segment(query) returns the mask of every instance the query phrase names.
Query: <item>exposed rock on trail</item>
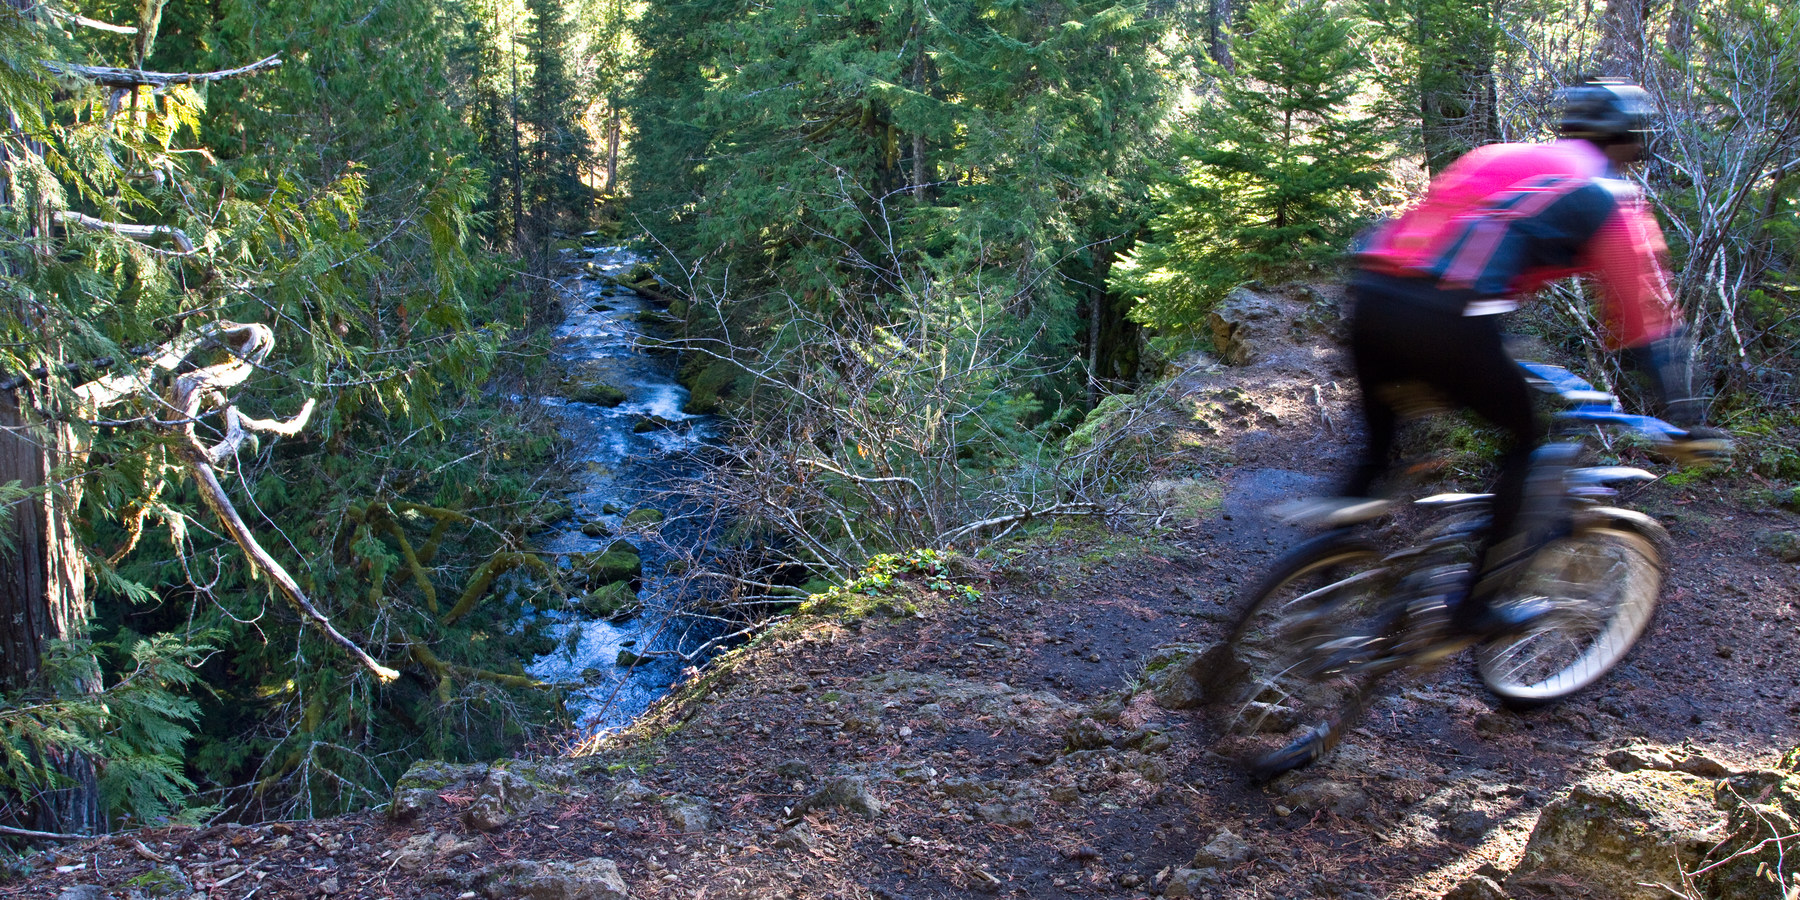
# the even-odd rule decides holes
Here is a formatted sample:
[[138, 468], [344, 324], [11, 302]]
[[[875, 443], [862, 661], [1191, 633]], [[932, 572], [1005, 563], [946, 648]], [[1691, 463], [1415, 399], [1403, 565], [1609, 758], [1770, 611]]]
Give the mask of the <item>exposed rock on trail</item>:
[[[975, 563], [979, 601], [902, 578], [884, 612], [857, 619], [802, 615], [690, 679], [637, 725], [583, 757], [542, 764], [416, 767], [387, 813], [240, 828], [154, 829], [53, 849], [27, 881], [0, 887], [0, 897], [52, 897], [78, 884], [122, 900], [155, 880], [175, 896], [267, 900], [334, 898], [465, 900], [488, 897], [779, 898], [1346, 898], [1621, 897], [1683, 866], [1697, 898], [1777, 897], [1768, 873], [1792, 879], [1800, 775], [1776, 758], [1800, 742], [1793, 657], [1797, 571], [1760, 547], [1756, 534], [1800, 527], [1795, 513], [1749, 501], [1720, 482], [1654, 483], [1630, 501], [1670, 525], [1674, 538], [1663, 608], [1636, 653], [1600, 686], [1559, 707], [1521, 714], [1496, 709], [1462, 660], [1417, 678], [1399, 678], [1342, 746], [1315, 766], [1259, 789], [1210, 749], [1216, 732], [1194, 669], [1229, 621], [1234, 596], [1298, 535], [1263, 519], [1262, 506], [1324, 485], [1344, 462], [1353, 424], [1343, 362], [1312, 332], [1296, 343], [1270, 343], [1245, 367], [1201, 366], [1181, 385], [1155, 478], [1167, 507], [1160, 523], [1116, 531], [1059, 527], [1006, 545]], [[1287, 322], [1305, 321], [1316, 303], [1274, 298]], [[1446, 489], [1474, 489], [1476, 480], [1454, 475]], [[481, 800], [497, 814], [470, 815]]]

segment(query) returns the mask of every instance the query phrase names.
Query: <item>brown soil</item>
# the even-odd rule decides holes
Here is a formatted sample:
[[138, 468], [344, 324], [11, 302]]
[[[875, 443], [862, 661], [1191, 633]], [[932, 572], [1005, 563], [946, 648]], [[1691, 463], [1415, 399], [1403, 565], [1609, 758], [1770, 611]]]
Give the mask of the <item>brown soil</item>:
[[[1484, 864], [1511, 869], [1541, 806], [1561, 787], [1596, 769], [1607, 750], [1629, 743], [1684, 744], [1732, 768], [1763, 764], [1800, 742], [1800, 693], [1790, 653], [1797, 629], [1797, 570], [1761, 549], [1764, 532], [1796, 529], [1796, 515], [1751, 504], [1729, 479], [1648, 486], [1631, 503], [1668, 524], [1673, 538], [1670, 579], [1655, 623], [1632, 657], [1600, 686], [1558, 707], [1521, 715], [1499, 710], [1460, 658], [1430, 674], [1401, 680], [1334, 757], [1266, 788], [1253, 787], [1231, 762], [1209, 752], [1216, 730], [1207, 711], [1162, 711], [1136, 691], [1145, 657], [1158, 645], [1218, 636], [1235, 592], [1296, 537], [1258, 514], [1269, 501], [1320, 489], [1343, 464], [1355, 432], [1346, 375], [1336, 352], [1283, 346], [1246, 368], [1211, 367], [1185, 377], [1162, 475], [1195, 503], [1187, 514], [1133, 530], [1068, 529], [1018, 542], [971, 574], [983, 597], [974, 603], [912, 585], [917, 614], [794, 621], [735, 655], [581, 763], [581, 785], [492, 833], [474, 833], [460, 823], [469, 796], [454, 791], [413, 824], [395, 825], [379, 813], [251, 827], [145, 831], [59, 848], [30, 880], [0, 887], [0, 897], [55, 897], [65, 885], [98, 884], [119, 898], [171, 863], [208, 898], [475, 898], [479, 872], [506, 861], [611, 858], [636, 898], [954, 898], [980, 894], [1033, 898], [1154, 896], [1222, 828], [1243, 837], [1253, 852], [1201, 889], [1216, 897], [1436, 897]], [[795, 815], [799, 802], [833, 776], [860, 776], [884, 808], [870, 819], [830, 805]], [[714, 825], [686, 835], [671, 821], [669, 796], [706, 800]], [[442, 835], [430, 863], [414, 872], [396, 864], [405, 841], [434, 831]]]

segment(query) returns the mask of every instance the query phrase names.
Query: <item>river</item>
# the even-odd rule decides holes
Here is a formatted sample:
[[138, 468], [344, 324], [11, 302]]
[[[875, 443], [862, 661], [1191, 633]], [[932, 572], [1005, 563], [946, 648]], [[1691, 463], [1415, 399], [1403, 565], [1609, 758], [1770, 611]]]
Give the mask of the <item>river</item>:
[[[688, 661], [653, 654], [696, 648], [712, 633], [708, 622], [683, 613], [684, 580], [669, 573], [672, 547], [693, 549], [706, 539], [692, 516], [679, 509], [680, 485], [699, 471], [695, 453], [717, 434], [714, 418], [683, 412], [689, 392], [676, 381], [677, 361], [672, 354], [647, 352], [643, 343], [654, 306], [629, 289], [610, 282], [642, 259], [623, 247], [589, 247], [563, 254], [582, 273], [559, 282], [565, 317], [556, 331], [552, 357], [558, 367], [581, 374], [580, 381], [608, 384], [625, 392], [624, 402], [612, 407], [554, 396], [540, 398], [554, 409], [579, 465], [565, 499], [574, 511], [550, 533], [538, 536], [539, 545], [566, 566], [570, 555], [604, 550], [620, 538], [631, 543], [643, 559], [642, 613], [623, 624], [592, 618], [576, 610], [543, 610], [560, 649], [535, 660], [527, 671], [546, 681], [581, 684], [568, 700], [584, 735], [613, 730], [630, 723], [679, 679]], [[652, 533], [624, 528], [624, 515], [641, 508], [655, 508], [669, 516]], [[653, 656], [630, 665], [618, 665], [621, 650]]]

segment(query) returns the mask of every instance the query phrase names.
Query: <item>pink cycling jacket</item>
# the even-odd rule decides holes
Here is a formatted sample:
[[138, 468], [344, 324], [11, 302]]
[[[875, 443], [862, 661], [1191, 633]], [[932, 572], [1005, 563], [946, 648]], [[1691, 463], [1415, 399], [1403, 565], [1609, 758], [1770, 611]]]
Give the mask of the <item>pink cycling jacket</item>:
[[1593, 276], [1603, 293], [1605, 317], [1613, 347], [1638, 347], [1667, 334], [1681, 321], [1669, 289], [1663, 261], [1667, 243], [1634, 184], [1610, 175], [1604, 153], [1587, 141], [1567, 140], [1546, 144], [1500, 144], [1481, 147], [1464, 156], [1435, 179], [1420, 204], [1379, 229], [1357, 256], [1358, 264], [1371, 271], [1399, 277], [1429, 279], [1442, 291], [1466, 294], [1465, 315], [1490, 314], [1516, 308], [1516, 301], [1561, 278], [1584, 274]]

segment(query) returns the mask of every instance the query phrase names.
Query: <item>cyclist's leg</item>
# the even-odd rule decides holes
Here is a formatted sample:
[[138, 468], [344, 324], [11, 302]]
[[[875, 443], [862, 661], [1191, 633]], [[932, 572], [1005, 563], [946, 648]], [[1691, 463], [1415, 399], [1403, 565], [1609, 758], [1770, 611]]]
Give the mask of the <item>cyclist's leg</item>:
[[1382, 387], [1402, 379], [1395, 374], [1396, 356], [1391, 346], [1394, 329], [1391, 320], [1395, 318], [1392, 300], [1374, 291], [1353, 288], [1355, 305], [1351, 328], [1351, 351], [1361, 395], [1361, 408], [1367, 439], [1361, 458], [1340, 491], [1342, 497], [1371, 497], [1374, 484], [1387, 472], [1399, 418]]
[[1530, 390], [1521, 372], [1504, 349], [1497, 316], [1465, 317], [1456, 337], [1460, 346], [1455, 366], [1442, 385], [1455, 401], [1506, 432], [1507, 445], [1500, 459], [1500, 474], [1494, 490], [1491, 521], [1478, 555], [1480, 572], [1476, 586], [1458, 610], [1458, 621], [1467, 624], [1487, 615], [1490, 599], [1502, 585], [1506, 568], [1523, 550], [1517, 530], [1523, 517], [1533, 453], [1544, 432], [1533, 410]]

